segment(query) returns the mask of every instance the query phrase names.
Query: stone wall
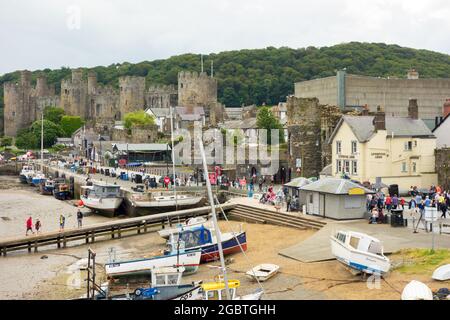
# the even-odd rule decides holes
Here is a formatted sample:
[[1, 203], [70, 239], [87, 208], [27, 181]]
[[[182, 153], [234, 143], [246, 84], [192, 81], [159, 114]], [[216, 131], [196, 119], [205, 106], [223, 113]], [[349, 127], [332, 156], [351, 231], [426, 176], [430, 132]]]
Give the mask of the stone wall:
[[121, 113], [122, 117], [127, 113], [132, 112], [139, 110], [143, 110], [145, 102], [144, 98], [145, 86], [145, 77], [126, 76], [128, 77], [119, 77], [119, 109]]
[[440, 149], [436, 149], [435, 154], [436, 167], [436, 171], [438, 175], [438, 185], [439, 185], [445, 190], [449, 190], [450, 188], [450, 148], [444, 148]]
[[83, 73], [82, 69], [76, 69], [72, 71], [72, 78], [69, 80], [63, 80], [61, 83], [61, 106], [65, 111], [67, 115], [75, 116], [79, 116], [85, 119], [89, 119], [88, 104], [88, 86], [87, 81], [83, 79]]
[[119, 129], [115, 128], [112, 130], [112, 134], [111, 141], [118, 141], [132, 143], [155, 143], [158, 137], [157, 132], [158, 134], [158, 129], [157, 125], [153, 125], [143, 128], [131, 128], [131, 134], [129, 134], [128, 130], [124, 129]]
[[153, 85], [148, 88], [145, 96], [145, 100], [146, 108], [166, 108], [178, 106], [178, 93], [176, 88], [172, 85], [167, 86], [165, 85]]

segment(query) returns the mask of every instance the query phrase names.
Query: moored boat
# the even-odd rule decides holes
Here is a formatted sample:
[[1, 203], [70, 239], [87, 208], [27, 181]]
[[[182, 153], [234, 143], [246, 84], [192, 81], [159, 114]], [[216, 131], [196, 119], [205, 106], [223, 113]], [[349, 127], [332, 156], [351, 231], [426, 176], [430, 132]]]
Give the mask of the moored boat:
[[[203, 296], [203, 300], [223, 300], [227, 299], [225, 288], [226, 288], [225, 283], [220, 277], [214, 281], [201, 284]], [[229, 298], [232, 300], [260, 300], [262, 296], [263, 292], [261, 289], [257, 290], [253, 293], [246, 295], [242, 296], [238, 296], [236, 291], [240, 286], [240, 280], [228, 280]]]
[[194, 195], [190, 194], [182, 194], [178, 193], [176, 196], [172, 193], [168, 192], [147, 192], [145, 193], [135, 193], [131, 195], [130, 199], [131, 205], [137, 209], [145, 210], [146, 209], [154, 212], [163, 211], [168, 211], [172, 210], [176, 208], [181, 209], [186, 209], [201, 206], [205, 200], [203, 196]]
[[54, 185], [53, 194], [56, 199], [61, 200], [66, 200], [70, 198], [70, 192], [69, 187], [66, 183], [64, 178], [58, 178], [54, 180]]
[[338, 261], [350, 268], [359, 272], [371, 274], [378, 274], [382, 275], [386, 273], [391, 269], [390, 260], [383, 254], [383, 247], [381, 243], [378, 239], [362, 233], [350, 231], [339, 231], [331, 237], [331, 251]]
[[19, 177], [21, 183], [28, 183], [28, 177], [33, 174], [34, 174], [34, 170], [33, 166], [29, 165], [24, 165], [26, 166], [23, 166], [21, 171]]
[[[177, 246], [179, 250], [173, 250], [166, 254], [143, 259], [120, 261], [115, 261], [105, 264], [106, 275], [110, 278], [116, 278], [126, 276], [147, 275], [151, 275], [152, 270], [167, 267], [185, 267], [184, 273], [188, 274], [197, 272], [200, 262], [201, 254], [201, 250], [187, 251], [183, 250], [183, 244], [181, 243]], [[175, 245], [171, 246], [175, 248]]]
[[443, 281], [450, 280], [450, 264], [446, 264], [446, 265], [441, 266], [434, 271], [432, 275], [432, 277], [434, 280]]
[[433, 294], [430, 288], [425, 284], [419, 281], [413, 280], [407, 284], [404, 288], [402, 292], [401, 299], [404, 300], [433, 300]]
[[[213, 228], [208, 228], [203, 225], [187, 230], [183, 230], [176, 236], [185, 243], [185, 250], [188, 251], [201, 249], [201, 262], [205, 262], [214, 261], [219, 259], [219, 250], [216, 235], [212, 232]], [[247, 249], [247, 240], [245, 231], [238, 232], [233, 232], [221, 233], [221, 243], [224, 255], [232, 254], [241, 252], [241, 247], [245, 252]]]
[[159, 231], [158, 232], [158, 233], [162, 238], [169, 239], [172, 234], [176, 234], [181, 232], [181, 231], [194, 229], [196, 227], [203, 225], [210, 227], [211, 225], [210, 221], [203, 217], [193, 217], [188, 219], [183, 223], [177, 224], [175, 227], [171, 228], [166, 228]]
[[43, 195], [52, 195], [53, 193], [54, 187], [54, 183], [53, 179], [46, 179], [45, 181], [41, 182], [40, 187], [40, 193]]
[[109, 184], [103, 183], [93, 183], [93, 186], [82, 186], [82, 193], [80, 197], [81, 200], [85, 206], [100, 213], [105, 214], [112, 217], [117, 209], [118, 209], [123, 200], [120, 190], [120, 186], [116, 185]]
[[36, 186], [40, 186], [40, 184], [46, 180], [45, 174], [44, 174], [41, 172], [36, 172], [32, 178], [31, 185]]

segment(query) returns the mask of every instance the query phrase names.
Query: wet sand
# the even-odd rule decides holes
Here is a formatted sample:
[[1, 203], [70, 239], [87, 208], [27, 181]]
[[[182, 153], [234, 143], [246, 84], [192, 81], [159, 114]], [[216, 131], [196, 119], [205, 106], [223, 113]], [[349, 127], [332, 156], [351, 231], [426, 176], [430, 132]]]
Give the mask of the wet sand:
[[[42, 232], [56, 231], [59, 230], [59, 217], [62, 212], [66, 219], [65, 228], [73, 228], [77, 227], [77, 223], [76, 216], [77, 208], [67, 201], [61, 201], [49, 195], [44, 196], [39, 193], [36, 188], [26, 184], [20, 184], [18, 177], [10, 176], [0, 176], [0, 238], [22, 236], [24, 236], [26, 231], [26, 221], [30, 215], [33, 220], [33, 224], [39, 219], [42, 225]], [[90, 215], [90, 210], [85, 208], [81, 210], [86, 215], [82, 223], [86, 225], [108, 221], [111, 219], [97, 215]]]

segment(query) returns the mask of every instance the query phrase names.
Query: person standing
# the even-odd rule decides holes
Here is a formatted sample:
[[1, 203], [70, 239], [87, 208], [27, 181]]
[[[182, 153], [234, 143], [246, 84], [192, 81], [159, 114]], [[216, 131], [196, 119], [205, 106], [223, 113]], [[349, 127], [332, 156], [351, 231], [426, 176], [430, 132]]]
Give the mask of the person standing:
[[447, 206], [446, 202], [444, 202], [440, 204], [440, 209], [442, 213], [441, 218], [447, 219], [446, 218]]
[[385, 200], [386, 208], [388, 212], [390, 212], [392, 204], [392, 200], [390, 196], [391, 195], [387, 195], [386, 199]]
[[41, 220], [37, 219], [35, 225], [35, 229], [37, 234], [40, 233], [41, 226], [42, 226], [40, 221]]
[[77, 214], [77, 220], [78, 228], [81, 228], [82, 226], [83, 214], [80, 209], [78, 209]]
[[286, 199], [286, 212], [289, 212], [290, 211], [291, 201], [292, 199], [290, 194], [288, 193], [287, 192]]
[[392, 198], [392, 209], [397, 209], [397, 208], [399, 204], [399, 200], [396, 194], [394, 194], [394, 196]]
[[64, 231], [65, 223], [65, 218], [63, 214], [60, 214], [59, 221], [60, 228], [60, 232], [63, 231]]
[[26, 236], [28, 236], [28, 232], [31, 231], [33, 235], [34, 234], [33, 227], [32, 217], [30, 216], [26, 221]]

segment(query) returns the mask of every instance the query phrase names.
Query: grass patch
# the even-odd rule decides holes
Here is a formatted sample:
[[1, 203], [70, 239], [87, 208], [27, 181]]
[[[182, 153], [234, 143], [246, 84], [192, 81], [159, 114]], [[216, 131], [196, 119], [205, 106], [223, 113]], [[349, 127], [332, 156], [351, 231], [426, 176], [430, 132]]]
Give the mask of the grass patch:
[[398, 252], [394, 255], [401, 257], [398, 259], [403, 261], [395, 270], [402, 273], [411, 274], [431, 274], [438, 267], [442, 265], [450, 263], [450, 249], [440, 249], [432, 251], [431, 249], [406, 249]]

